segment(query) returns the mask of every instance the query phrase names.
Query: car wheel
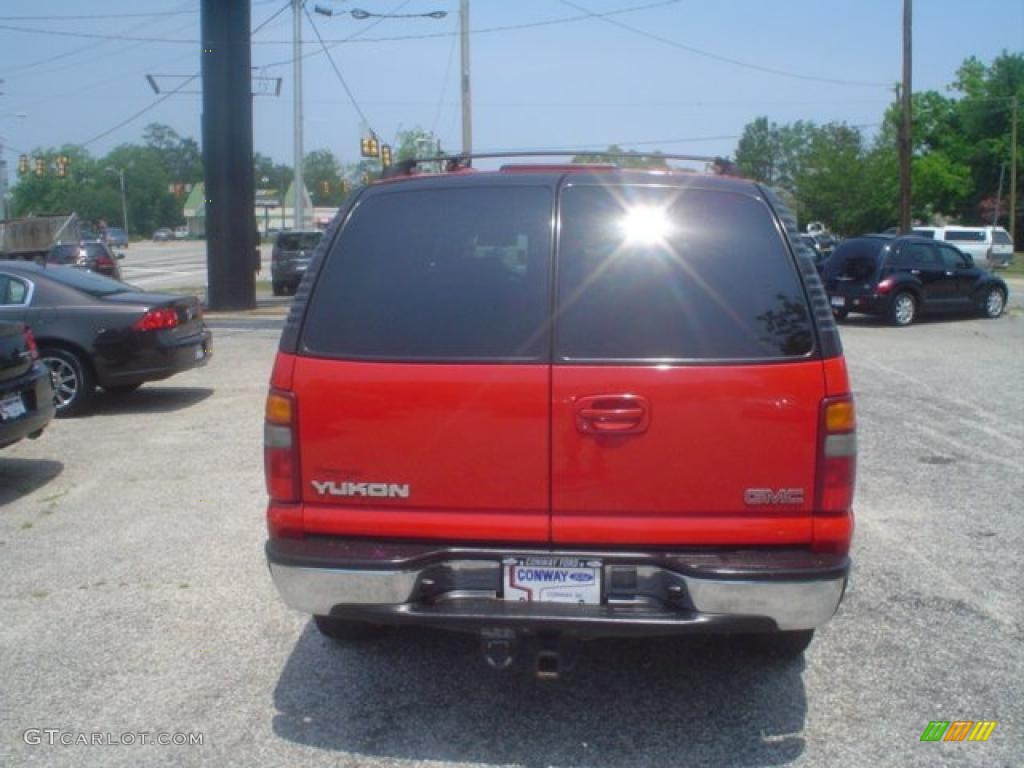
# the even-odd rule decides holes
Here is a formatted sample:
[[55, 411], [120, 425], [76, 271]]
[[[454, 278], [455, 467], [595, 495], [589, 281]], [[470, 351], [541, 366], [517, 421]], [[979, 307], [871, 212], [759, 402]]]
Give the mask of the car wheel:
[[319, 632], [326, 637], [341, 644], [368, 642], [381, 636], [384, 632], [384, 627], [370, 623], [333, 617], [315, 615], [314, 621]]
[[833, 309], [833, 313], [834, 317], [837, 321], [843, 321], [848, 317], [849, 313], [849, 309]]
[[142, 383], [138, 382], [139, 383], [114, 385], [108, 385], [103, 387], [104, 391], [112, 394], [119, 395], [127, 394], [135, 391], [141, 387]]
[[999, 317], [1003, 312], [1005, 308], [1006, 297], [1000, 288], [994, 287], [985, 292], [982, 304], [982, 312], [987, 318], [994, 319]]
[[889, 316], [890, 322], [894, 325], [902, 327], [908, 326], [913, 323], [917, 313], [917, 301], [913, 294], [906, 292], [900, 292], [893, 299], [889, 311]]
[[60, 348], [42, 348], [40, 352], [40, 359], [50, 370], [57, 416], [62, 417], [79, 414], [86, 408], [95, 391], [95, 380], [89, 367], [76, 353]]
[[813, 640], [814, 629], [807, 630], [783, 631], [753, 635], [749, 636], [752, 649], [756, 652], [773, 658], [789, 660], [800, 657]]
[[274, 296], [283, 296], [285, 291], [283, 283], [277, 282], [276, 281], [272, 283], [272, 292]]

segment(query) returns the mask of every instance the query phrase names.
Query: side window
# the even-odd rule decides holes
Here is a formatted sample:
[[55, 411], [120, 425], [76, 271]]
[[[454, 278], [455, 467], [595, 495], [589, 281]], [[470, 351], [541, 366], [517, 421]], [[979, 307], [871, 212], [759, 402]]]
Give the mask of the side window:
[[934, 248], [930, 244], [913, 242], [904, 244], [901, 249], [901, 253], [905, 255], [905, 265], [915, 267], [934, 268], [940, 265]]
[[7, 306], [24, 304], [28, 293], [28, 288], [27, 284], [20, 280], [9, 276], [0, 274], [0, 306]]
[[967, 262], [962, 253], [954, 248], [944, 246], [940, 248], [943, 267], [947, 270], [954, 270], [967, 265]]
[[552, 197], [548, 187], [515, 186], [389, 191], [372, 195], [358, 204], [331, 247], [312, 294], [301, 343], [310, 354], [358, 359], [460, 361], [532, 361], [547, 358], [552, 218]]
[[792, 259], [766, 203], [748, 195], [710, 190], [627, 186], [613, 188], [581, 184], [564, 187], [561, 196], [561, 236], [558, 252], [558, 310], [556, 314], [556, 357], [565, 360], [617, 361], [652, 360], [740, 360], [794, 357], [808, 354], [813, 349], [810, 313]]

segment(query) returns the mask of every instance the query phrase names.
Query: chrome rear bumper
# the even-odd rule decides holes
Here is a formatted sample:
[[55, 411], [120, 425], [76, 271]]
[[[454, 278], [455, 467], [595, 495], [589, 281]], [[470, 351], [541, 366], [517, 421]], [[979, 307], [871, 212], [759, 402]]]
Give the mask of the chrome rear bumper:
[[[771, 570], [771, 552], [764, 554], [755, 567], [739, 568], [723, 557], [715, 568], [676, 552], [666, 558], [653, 554], [585, 552], [586, 556], [602, 560], [606, 602], [600, 606], [581, 606], [544, 603], [514, 603], [500, 599], [502, 558], [512, 551], [457, 548], [426, 549], [420, 554], [378, 557], [375, 563], [346, 549], [353, 566], [321, 556], [304, 559], [294, 555], [302, 540], [297, 540], [283, 553], [270, 542], [267, 551], [272, 579], [288, 607], [316, 615], [350, 615], [384, 621], [441, 625], [476, 623], [523, 625], [574, 621], [595, 631], [627, 622], [635, 634], [645, 626], [662, 631], [768, 629], [795, 630], [816, 628], [828, 621], [837, 609], [845, 589], [849, 564], [845, 557], [816, 566], [814, 560], [797, 569], [791, 559], [781, 558], [777, 570]], [[517, 554], [553, 554], [546, 552], [515, 550]]]

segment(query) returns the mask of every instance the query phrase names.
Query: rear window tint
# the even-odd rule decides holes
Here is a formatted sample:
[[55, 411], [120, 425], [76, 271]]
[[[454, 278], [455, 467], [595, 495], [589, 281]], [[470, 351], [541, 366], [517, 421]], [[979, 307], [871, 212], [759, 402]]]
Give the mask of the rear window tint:
[[865, 240], [855, 239], [845, 241], [837, 247], [827, 265], [827, 278], [834, 278], [860, 280], [866, 280], [873, 276], [877, 269], [879, 259], [884, 243], [878, 240]]
[[359, 203], [332, 246], [312, 295], [302, 342], [307, 353], [360, 359], [469, 361], [476, 360], [532, 361], [547, 356], [552, 208], [551, 192], [544, 187], [407, 190], [376, 194]]
[[279, 234], [277, 244], [280, 249], [289, 251], [296, 250], [314, 250], [322, 237], [322, 232], [310, 232], [308, 233], [285, 233]]
[[1004, 232], [997, 231], [993, 233], [993, 243], [997, 245], [1012, 245], [1012, 241], [1008, 233]]
[[985, 242], [986, 238], [986, 233], [982, 230], [947, 230], [944, 234], [944, 240], [954, 242]]
[[79, 245], [62, 244], [53, 247], [50, 254], [49, 260], [54, 263], [63, 264], [76, 263], [83, 249]]
[[789, 250], [766, 203], [737, 193], [695, 189], [636, 187], [613, 188], [581, 185], [566, 187], [562, 194], [558, 278], [557, 356], [566, 360], [719, 360], [775, 358], [806, 355], [812, 348], [812, 329], [806, 300]]

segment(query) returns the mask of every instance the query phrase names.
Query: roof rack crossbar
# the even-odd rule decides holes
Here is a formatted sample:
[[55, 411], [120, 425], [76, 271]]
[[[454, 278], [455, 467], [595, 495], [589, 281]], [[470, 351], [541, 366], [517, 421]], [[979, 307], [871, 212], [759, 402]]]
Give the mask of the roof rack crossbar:
[[415, 167], [422, 164], [435, 163], [442, 165], [449, 172], [471, 168], [473, 159], [500, 159], [542, 157], [586, 156], [588, 160], [592, 158], [651, 158], [705, 163], [712, 164], [727, 174], [733, 166], [732, 162], [720, 156], [710, 156], [655, 152], [647, 153], [631, 151], [612, 152], [608, 151], [593, 151], [574, 149], [550, 150], [456, 153], [446, 155], [408, 159], [397, 162], [389, 170], [386, 176], [410, 175]]

